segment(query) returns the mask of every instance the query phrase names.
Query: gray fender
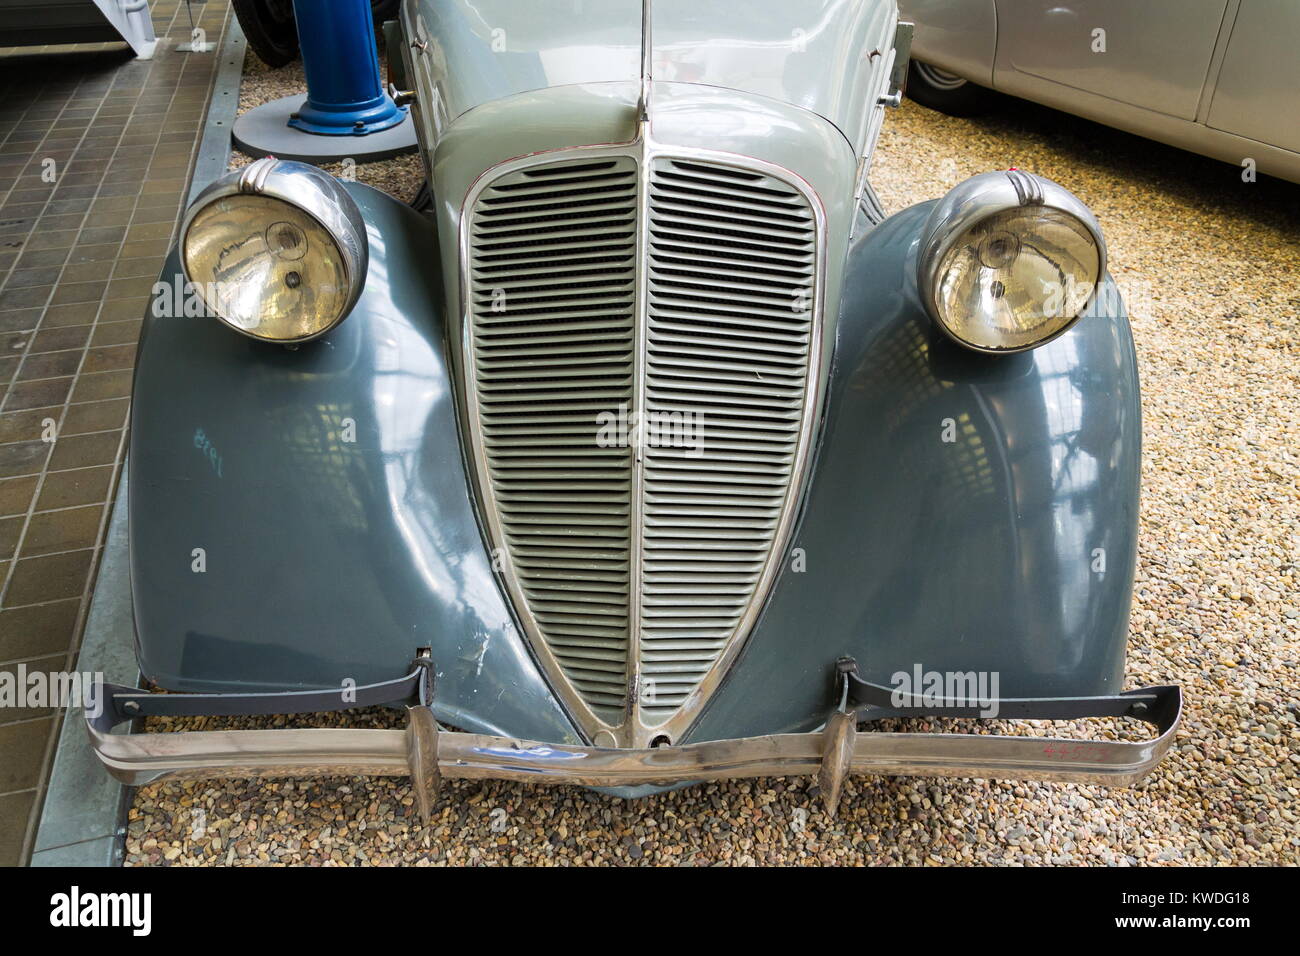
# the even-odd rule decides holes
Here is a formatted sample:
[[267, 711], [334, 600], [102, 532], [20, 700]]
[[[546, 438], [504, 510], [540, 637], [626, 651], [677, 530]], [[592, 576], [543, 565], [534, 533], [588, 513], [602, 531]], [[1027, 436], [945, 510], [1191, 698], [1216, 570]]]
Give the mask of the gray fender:
[[[560, 742], [579, 740], [528, 654], [495, 580], [467, 489], [447, 363], [437, 240], [432, 224], [405, 206], [367, 187], [348, 185], [367, 222], [371, 261], [364, 292], [349, 318], [325, 337], [293, 351], [244, 338], [210, 317], [146, 316], [133, 393], [129, 496], [132, 579], [139, 661], [144, 675], [171, 690], [201, 692], [326, 688], [394, 679], [408, 672], [418, 647], [430, 646], [437, 669], [436, 711], [441, 718], [468, 729]], [[164, 266], [163, 283], [181, 282], [175, 251]]]
[[914, 275], [919, 232], [931, 202], [901, 212], [855, 240], [851, 246], [818, 452], [786, 566], [735, 667], [689, 736], [695, 740], [808, 729], [821, 724], [832, 701], [832, 664], [841, 654], [854, 656], [865, 678], [888, 685], [897, 671], [996, 671], [1001, 696], [1079, 696], [1118, 692], [1121, 685], [1136, 551], [1140, 455], [1140, 404], [1135, 354], [1126, 314], [1108, 276], [1091, 313], [1050, 345], [1008, 357], [975, 354], [952, 343], [937, 330], [919, 302]]

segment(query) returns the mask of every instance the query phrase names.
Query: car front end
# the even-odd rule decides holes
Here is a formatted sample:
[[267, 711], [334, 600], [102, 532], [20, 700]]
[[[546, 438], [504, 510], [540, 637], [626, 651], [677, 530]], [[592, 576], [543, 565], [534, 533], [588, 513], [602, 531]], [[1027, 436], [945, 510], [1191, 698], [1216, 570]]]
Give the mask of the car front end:
[[[1172, 746], [1181, 707], [1177, 687], [1120, 690], [1136, 544], [1140, 411], [1132, 340], [1093, 214], [1057, 184], [1015, 169], [986, 174], [882, 221], [867, 181], [871, 155], [907, 49], [892, 2], [757, 3], [740, 24], [718, 4], [611, 2], [576, 25], [543, 4], [409, 2], [389, 35], [395, 85], [412, 104], [434, 203], [429, 216], [301, 165], [264, 158], [197, 197], [161, 283], [196, 291], [208, 316], [151, 311], [143, 335], [133, 403], [130, 494], [134, 597], [141, 671], [169, 695], [114, 686], [88, 728], [101, 762], [126, 783], [232, 775], [408, 774], [425, 813], [442, 776], [575, 783], [631, 796], [699, 780], [814, 773], [831, 808], [850, 772], [1135, 782]], [[316, 713], [375, 704], [406, 706], [408, 728], [120, 733], [142, 715]], [[872, 731], [875, 722], [898, 717], [1052, 720], [1129, 717], [1157, 728], [1142, 741]], [[936, 694], [921, 686], [932, 673], [964, 677]]]

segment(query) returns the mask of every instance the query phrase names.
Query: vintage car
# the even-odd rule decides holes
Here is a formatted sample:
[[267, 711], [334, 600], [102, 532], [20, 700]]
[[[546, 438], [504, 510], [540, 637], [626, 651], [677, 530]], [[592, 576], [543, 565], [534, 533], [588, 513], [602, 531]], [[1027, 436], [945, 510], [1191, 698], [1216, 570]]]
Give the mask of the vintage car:
[[[191, 205], [142, 332], [132, 411], [129, 494], [133, 592], [141, 673], [167, 695], [117, 685], [88, 728], [101, 761], [120, 780], [301, 774], [410, 775], [425, 813], [441, 776], [574, 783], [632, 797], [702, 780], [812, 774], [832, 809], [850, 772], [1133, 782], [1155, 767], [1174, 739], [1182, 702], [1176, 686], [1122, 691], [1138, 517], [1140, 410], [1134, 346], [1095, 216], [1060, 185], [1019, 169], [984, 172], [932, 201], [883, 217], [867, 177], [886, 106], [898, 101], [909, 33], [891, 0], [748, 2], [743, 17], [722, 0], [606, 0], [571, 16], [572, 0], [419, 0], [388, 27], [393, 87], [414, 109], [434, 205], [429, 213], [299, 163], [262, 159], [213, 183]], [[113, 733], [134, 716], [320, 713], [382, 703], [408, 708], [408, 727]], [[1006, 734], [872, 730], [893, 717], [1138, 718], [1156, 733], [1099, 740]]]
[[1296, 121], [1300, 64], [1300, 5], [1290, 0], [968, 0], [900, 0], [904, 15], [915, 22], [915, 43], [907, 94], [921, 104], [956, 115], [974, 115], [990, 107], [990, 89], [1028, 99], [1156, 140], [1300, 183], [1300, 124]]

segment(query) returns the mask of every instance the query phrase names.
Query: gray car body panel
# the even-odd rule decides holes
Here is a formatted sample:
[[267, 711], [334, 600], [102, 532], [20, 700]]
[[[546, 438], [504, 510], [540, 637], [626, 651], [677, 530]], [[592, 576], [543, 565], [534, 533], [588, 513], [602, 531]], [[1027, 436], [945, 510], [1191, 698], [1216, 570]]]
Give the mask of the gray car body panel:
[[1300, 8], [1290, 0], [1251, 0], [1239, 8], [1224, 52], [1206, 122], [1210, 128], [1252, 140], [1266, 142], [1300, 156]]
[[[895, 11], [893, 0], [748, 0], [741, 11], [724, 0], [655, 0], [651, 4], [652, 74], [657, 81], [714, 86], [774, 99], [817, 114], [832, 122], [863, 155], [869, 113], [875, 105], [876, 71], [888, 48], [881, 38], [891, 38]], [[449, 127], [457, 118], [484, 104], [531, 91], [574, 84], [640, 83], [642, 64], [642, 0], [531, 0], [421, 0], [404, 5], [404, 29], [414, 42], [428, 44], [412, 61], [430, 91], [425, 104], [437, 132]]]
[[[184, 691], [289, 690], [391, 679], [405, 672], [417, 647], [431, 646], [439, 674], [435, 709], [441, 719], [473, 730], [568, 743], [577, 735], [542, 678], [505, 602], [474, 514], [454, 413], [433, 228], [427, 221], [370, 188], [351, 186], [369, 225], [371, 264], [365, 292], [352, 315], [323, 339], [292, 351], [238, 337], [210, 317], [147, 317], [138, 367], [132, 423], [132, 575], [142, 670], [162, 687]], [[831, 704], [834, 658], [851, 653], [874, 680], [922, 663], [927, 669], [999, 671], [1003, 696], [1110, 693], [1120, 688], [1134, 557], [1140, 422], [1133, 347], [1124, 314], [1090, 316], [1048, 346], [1022, 355], [992, 358], [962, 351], [933, 328], [915, 294], [913, 259], [926, 204], [907, 210], [855, 239], [850, 252], [825, 421], [794, 546], [803, 550], [807, 570], [784, 569], [746, 649], [689, 737], [689, 741], [816, 728]], [[945, 417], [958, 423], [959, 442], [941, 441]], [[202, 547], [207, 569], [195, 573], [193, 549]], [[345, 418], [354, 420], [356, 442], [343, 441]], [[1093, 571], [1097, 548], [1105, 549], [1105, 571]], [[173, 254], [162, 275], [170, 283], [178, 270]]]
[[900, 14], [914, 22], [912, 58], [938, 65], [984, 86], [992, 86], [997, 40], [997, 10], [995, 0], [900, 0]]
[[[1252, 158], [1261, 171], [1300, 183], [1300, 123], [1296, 123], [1300, 53], [1300, 5], [1288, 0], [1075, 0], [900, 0], [901, 14], [917, 23], [912, 55], [917, 59], [991, 88], [1236, 165]], [[1103, 30], [1104, 50], [1097, 48], [1096, 30]]]

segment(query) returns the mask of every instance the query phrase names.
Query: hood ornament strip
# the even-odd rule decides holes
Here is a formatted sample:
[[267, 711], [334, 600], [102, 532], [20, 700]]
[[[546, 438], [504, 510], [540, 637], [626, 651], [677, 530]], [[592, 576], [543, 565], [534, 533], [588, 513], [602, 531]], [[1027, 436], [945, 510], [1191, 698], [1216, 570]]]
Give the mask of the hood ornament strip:
[[650, 0], [642, 0], [641, 65], [641, 89], [637, 112], [638, 121], [641, 125], [640, 138], [645, 141], [650, 118], [650, 106], [653, 78], [652, 74], [653, 58], [652, 5]]

